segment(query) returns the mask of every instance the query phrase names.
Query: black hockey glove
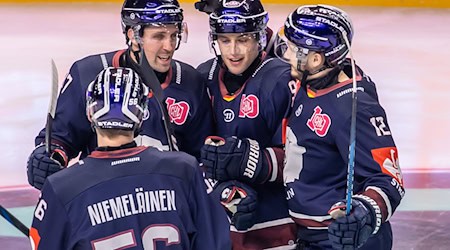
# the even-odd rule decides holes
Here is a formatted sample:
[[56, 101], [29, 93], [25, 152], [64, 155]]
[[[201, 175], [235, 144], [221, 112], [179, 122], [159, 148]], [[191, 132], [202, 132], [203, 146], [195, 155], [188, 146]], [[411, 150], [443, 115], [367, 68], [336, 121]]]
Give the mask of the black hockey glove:
[[45, 144], [39, 144], [34, 150], [29, 157], [27, 164], [27, 172], [28, 180], [29, 184], [40, 190], [42, 187], [47, 177], [54, 173], [55, 173], [66, 167], [68, 163], [68, 159], [66, 154], [62, 147], [52, 144], [51, 148], [52, 152], [51, 156], [48, 155], [45, 148]]
[[335, 204], [330, 209], [329, 214], [335, 219], [328, 227], [328, 236], [334, 249], [355, 249], [363, 246], [370, 236], [377, 233], [381, 225], [382, 216], [380, 209], [374, 200], [367, 196], [361, 195], [354, 195], [352, 201], [352, 209], [350, 215], [346, 216], [345, 213], [346, 202], [342, 201]]
[[201, 12], [204, 12], [208, 14], [212, 13], [219, 5], [220, 1], [218, 0], [201, 0], [197, 2], [195, 2], [195, 8]]
[[233, 136], [226, 139], [218, 137], [208, 137], [204, 145], [201, 150], [201, 162], [202, 162], [206, 177], [222, 181], [233, 180], [237, 180], [252, 184], [255, 183], [263, 183], [268, 179], [269, 173], [269, 166], [264, 157], [265, 152], [260, 147], [257, 141], [245, 138], [246, 139], [239, 139]]
[[220, 201], [227, 210], [231, 218], [231, 225], [235, 226], [237, 230], [245, 230], [249, 228], [254, 224], [256, 215], [257, 197], [256, 191], [252, 188], [244, 184], [237, 181], [228, 181], [220, 183], [215, 187], [212, 195], [220, 197]]

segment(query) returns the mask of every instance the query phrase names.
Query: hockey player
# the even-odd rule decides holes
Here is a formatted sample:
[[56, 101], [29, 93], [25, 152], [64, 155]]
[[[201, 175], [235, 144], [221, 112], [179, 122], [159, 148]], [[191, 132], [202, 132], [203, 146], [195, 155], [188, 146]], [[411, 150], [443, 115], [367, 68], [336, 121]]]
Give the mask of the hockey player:
[[[29, 183], [40, 190], [47, 176], [67, 166], [69, 160], [75, 157], [82, 151], [81, 159], [95, 148], [95, 135], [90, 126], [89, 122], [84, 115], [85, 107], [85, 91], [88, 85], [103, 68], [110, 66], [126, 66], [139, 71], [140, 50], [143, 50], [149, 63], [154, 70], [161, 84], [165, 97], [162, 101], [167, 107], [179, 150], [184, 151], [198, 157], [206, 136], [211, 133], [212, 125], [211, 105], [204, 85], [197, 71], [189, 65], [171, 58], [185, 36], [186, 25], [183, 21], [182, 11], [177, 0], [125, 0], [121, 13], [123, 27], [128, 49], [90, 56], [75, 62], [72, 66], [67, 76], [59, 96], [52, 131], [52, 154], [48, 155], [45, 151], [44, 139], [45, 129], [40, 132], [35, 141], [37, 146], [29, 157], [27, 169]], [[163, 126], [162, 115], [155, 98], [151, 98], [149, 104], [149, 111], [144, 118], [144, 122], [139, 135], [135, 140], [141, 145], [151, 145], [164, 149], [168, 148], [168, 140]]]
[[[301, 87], [296, 96], [287, 129], [286, 155], [284, 175], [290, 214], [298, 226], [298, 249], [353, 249], [384, 250], [392, 248], [392, 233], [389, 221], [404, 195], [403, 181], [398, 159], [398, 152], [388, 125], [386, 113], [379, 103], [375, 85], [367, 75], [357, 66], [352, 68], [351, 60], [346, 59], [352, 39], [353, 31], [351, 20], [345, 12], [335, 7], [324, 5], [308, 5], [300, 7], [289, 15], [279, 35], [285, 40], [276, 45], [276, 51], [290, 63], [292, 75], [299, 80]], [[357, 81], [356, 146], [353, 196], [349, 216], [342, 212], [342, 217], [331, 216], [346, 208], [347, 165], [349, 161], [350, 127], [352, 116], [352, 80]]]
[[[198, 69], [206, 80], [211, 95], [218, 138], [210, 138], [202, 150], [201, 158], [207, 177], [218, 180], [213, 192], [221, 195], [223, 205], [231, 211], [231, 234], [234, 250], [245, 249], [264, 249], [268, 248], [285, 249], [292, 249], [296, 236], [295, 224], [289, 217], [282, 179], [277, 177], [277, 169], [282, 166], [284, 155], [282, 148], [282, 124], [291, 104], [295, 82], [291, 80], [289, 65], [276, 58], [269, 58], [263, 50], [267, 42], [265, 29], [268, 21], [268, 16], [259, 0], [224, 1], [210, 15], [210, 35], [211, 47], [218, 56], [200, 65]], [[258, 173], [252, 171], [258, 166]]]
[[148, 90], [136, 72], [128, 68], [114, 68], [110, 67], [101, 71], [95, 80], [89, 84], [87, 92], [87, 117], [96, 131], [98, 146], [91, 154], [73, 166], [50, 176], [44, 184], [40, 199], [35, 210], [30, 236], [33, 249], [57, 250], [66, 249], [188, 249], [206, 250], [217, 249], [230, 250], [231, 244], [228, 233], [229, 225], [226, 215], [221, 206], [208, 197], [200, 169], [195, 158], [183, 152], [163, 152], [153, 147], [139, 146], [133, 141], [134, 133], [141, 126], [147, 105]]

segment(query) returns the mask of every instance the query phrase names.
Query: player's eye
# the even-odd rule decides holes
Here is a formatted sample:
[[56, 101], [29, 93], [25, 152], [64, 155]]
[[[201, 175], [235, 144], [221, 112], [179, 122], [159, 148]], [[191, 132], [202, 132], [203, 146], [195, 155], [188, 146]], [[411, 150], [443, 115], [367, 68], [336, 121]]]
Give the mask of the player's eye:
[[151, 37], [154, 39], [159, 40], [163, 40], [165, 38], [164, 34], [160, 33], [156, 33], [158, 34], [155, 34]]
[[178, 36], [178, 33], [172, 33], [170, 38], [171, 38], [172, 41], [176, 41]]
[[238, 41], [238, 43], [244, 44], [248, 43], [250, 39], [247, 37], [243, 37], [241, 38], [240, 38], [236, 41]]
[[226, 44], [230, 43], [230, 39], [224, 38], [219, 38], [218, 40], [222, 43]]

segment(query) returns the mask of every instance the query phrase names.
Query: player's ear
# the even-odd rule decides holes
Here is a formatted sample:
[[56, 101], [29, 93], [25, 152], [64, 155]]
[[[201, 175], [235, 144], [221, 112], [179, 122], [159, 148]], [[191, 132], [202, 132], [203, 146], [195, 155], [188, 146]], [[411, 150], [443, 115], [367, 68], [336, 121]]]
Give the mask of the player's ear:
[[131, 27], [129, 30], [128, 28], [127, 35], [127, 36], [129, 40], [130, 41], [132, 46], [135, 47], [133, 46], [138, 46], [138, 44], [135, 38], [134, 31]]
[[322, 66], [325, 62], [325, 58], [323, 54], [318, 52], [313, 52], [311, 56], [309, 57], [311, 58], [310, 61], [312, 68], [318, 68], [322, 67]]

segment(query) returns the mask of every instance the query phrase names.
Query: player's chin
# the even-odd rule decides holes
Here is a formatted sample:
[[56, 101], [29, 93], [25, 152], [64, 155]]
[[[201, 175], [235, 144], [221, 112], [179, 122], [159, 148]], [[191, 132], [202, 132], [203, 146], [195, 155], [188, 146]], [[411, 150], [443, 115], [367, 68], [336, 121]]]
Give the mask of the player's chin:
[[229, 72], [235, 75], [239, 75], [243, 73], [249, 66], [250, 65], [243, 60], [242, 61], [236, 62], [231, 62], [231, 61], [227, 63], [226, 64], [227, 67]]
[[235, 75], [239, 75], [243, 73], [244, 70], [240, 69], [241, 68], [228, 67], [229, 72]]
[[155, 70], [162, 73], [169, 71], [171, 64], [171, 59], [167, 60], [157, 60], [156, 64], [155, 62], [154, 70]]

